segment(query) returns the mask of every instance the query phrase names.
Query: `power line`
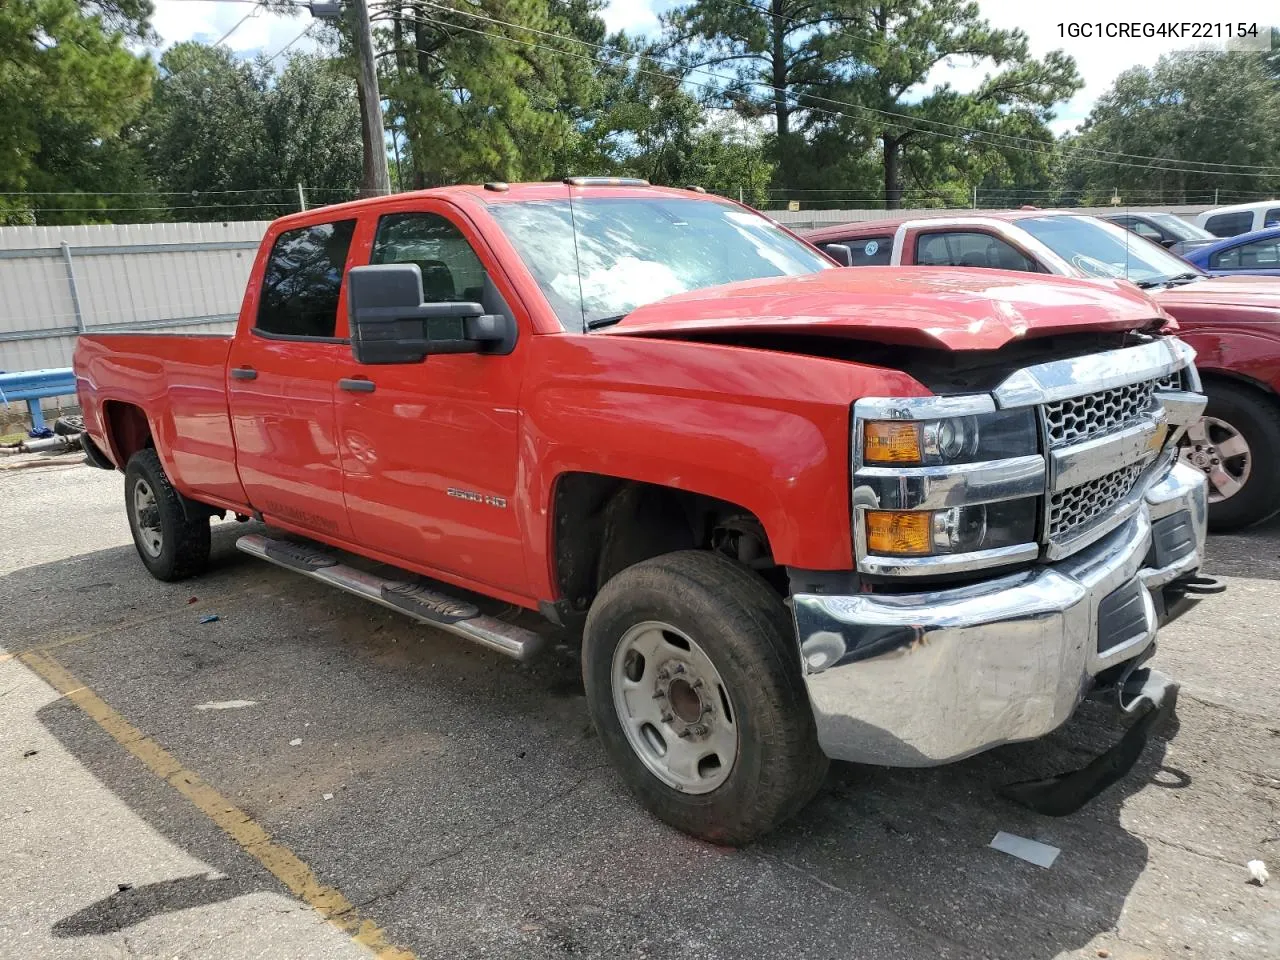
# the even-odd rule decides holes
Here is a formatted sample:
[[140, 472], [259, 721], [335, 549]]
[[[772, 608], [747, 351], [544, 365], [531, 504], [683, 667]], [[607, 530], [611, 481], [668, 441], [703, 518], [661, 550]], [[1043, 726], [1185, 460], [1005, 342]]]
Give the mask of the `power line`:
[[[190, 196], [194, 198], [217, 195], [233, 194], [276, 193], [296, 190], [296, 184], [278, 187], [245, 189], [166, 191], [0, 191], [0, 196], [24, 197], [47, 196], [101, 197], [112, 196], [135, 196], [148, 197], [171, 196]], [[355, 189], [339, 188], [305, 187], [308, 192], [347, 193], [355, 193]]]
[[[805, 93], [796, 93], [786, 88], [772, 86], [766, 82], [749, 80], [745, 82], [797, 101], [796, 105], [817, 113], [855, 119], [845, 111], [822, 108], [798, 102], [804, 100], [814, 100], [898, 118], [900, 124], [925, 123], [961, 130], [978, 136], [1034, 143], [1050, 149], [1036, 149], [996, 143], [995, 147], [1048, 157], [1060, 156], [1056, 150], [1057, 144], [1034, 139], [913, 117]], [[566, 36], [452, 7], [429, 0], [420, 0], [433, 8], [497, 25], [510, 27], [560, 41], [573, 43], [623, 57], [638, 57], [691, 73], [700, 73], [722, 83], [729, 79], [698, 67], [689, 67], [651, 55], [630, 53], [611, 46]], [[1233, 171], [1203, 169], [1199, 161], [1175, 161], [1152, 157], [1142, 164], [1093, 158], [1092, 162], [1128, 168], [1224, 176]], [[407, 19], [461, 30], [597, 63], [595, 58], [572, 54], [568, 51], [530, 41], [508, 36], [500, 32], [470, 28], [436, 18], [411, 15]], [[712, 88], [712, 84], [676, 78], [659, 72], [637, 67], [636, 72], [687, 83], [702, 89]], [[917, 127], [907, 127], [914, 132], [967, 143], [970, 138]], [[1280, 178], [1280, 173], [1261, 173], [1279, 167], [1250, 167], [1250, 171], [1259, 176]], [[1197, 164], [1197, 166], [1155, 167], [1153, 163]], [[716, 90], [726, 97], [741, 96], [732, 90]], [[384, 14], [377, 19], [387, 19], [392, 14]], [[770, 105], [757, 102], [756, 106]]]
[[211, 45], [216, 47], [220, 45], [224, 42], [244, 23], [249, 19], [257, 16], [266, 6], [259, 2], [255, 2], [254, 8], [237, 22], [229, 29], [216, 41]]
[[273, 61], [285, 53], [306, 36], [318, 24], [313, 21], [287, 44], [274, 54], [267, 58], [268, 62]]

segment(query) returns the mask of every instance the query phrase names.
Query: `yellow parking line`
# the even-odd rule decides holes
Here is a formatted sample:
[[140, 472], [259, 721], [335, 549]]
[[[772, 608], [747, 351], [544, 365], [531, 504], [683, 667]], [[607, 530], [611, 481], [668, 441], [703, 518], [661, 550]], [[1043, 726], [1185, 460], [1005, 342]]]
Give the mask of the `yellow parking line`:
[[332, 925], [348, 933], [355, 941], [372, 950], [377, 960], [416, 960], [411, 952], [390, 944], [382, 930], [371, 919], [364, 917], [340, 890], [323, 884], [303, 861], [275, 840], [257, 823], [191, 771], [184, 768], [179, 760], [134, 726], [59, 663], [45, 653], [30, 651], [18, 655], [19, 661], [34, 671], [62, 696], [71, 701], [121, 745], [196, 806], [211, 821], [283, 883], [296, 896], [308, 904]]

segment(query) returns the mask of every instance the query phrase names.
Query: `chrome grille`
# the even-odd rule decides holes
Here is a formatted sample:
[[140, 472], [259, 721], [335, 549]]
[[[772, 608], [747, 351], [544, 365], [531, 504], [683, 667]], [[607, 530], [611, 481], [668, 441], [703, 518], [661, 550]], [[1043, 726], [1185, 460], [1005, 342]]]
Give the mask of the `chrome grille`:
[[1056, 446], [1068, 444], [1123, 427], [1137, 421], [1151, 406], [1157, 380], [1126, 385], [1095, 393], [1046, 404], [1044, 408], [1050, 444]]
[[1130, 464], [1083, 484], [1051, 494], [1048, 513], [1048, 533], [1050, 538], [1056, 540], [1084, 527], [1126, 499], [1132, 491], [1139, 476], [1145, 466], [1144, 462]]

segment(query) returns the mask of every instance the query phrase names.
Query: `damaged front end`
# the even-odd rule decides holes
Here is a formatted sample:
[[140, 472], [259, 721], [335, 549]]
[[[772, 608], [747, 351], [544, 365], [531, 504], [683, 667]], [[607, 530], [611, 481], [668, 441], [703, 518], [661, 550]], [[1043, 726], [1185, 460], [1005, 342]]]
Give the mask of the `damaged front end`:
[[[1130, 771], [1149, 736], [1173, 712], [1178, 685], [1147, 666], [1159, 627], [1220, 586], [1201, 575], [1208, 498], [1203, 477], [1174, 458], [1177, 440], [1205, 403], [1187, 347], [1161, 338], [1141, 346], [1020, 369], [989, 395], [857, 402], [854, 421], [853, 509], [858, 591], [793, 590], [792, 602], [805, 676], [822, 746], [832, 758], [894, 766], [927, 766], [958, 760], [997, 745], [1041, 737], [1065, 723], [1085, 696], [1110, 698], [1134, 723], [1117, 744], [1081, 770], [1002, 789], [1003, 796], [1050, 816], [1069, 814]], [[1025, 414], [1038, 425], [1038, 438], [1029, 449], [1024, 433], [1003, 429]], [[954, 440], [969, 429], [972, 441]]]

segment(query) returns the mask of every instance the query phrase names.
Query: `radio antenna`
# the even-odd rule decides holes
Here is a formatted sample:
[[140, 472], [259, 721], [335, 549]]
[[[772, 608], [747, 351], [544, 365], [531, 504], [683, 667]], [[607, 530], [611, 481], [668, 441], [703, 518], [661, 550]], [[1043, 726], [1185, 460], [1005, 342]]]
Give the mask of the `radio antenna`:
[[568, 194], [569, 208], [573, 238], [575, 262], [578, 283], [580, 312], [582, 321], [582, 333], [587, 333], [587, 324], [583, 288], [576, 222], [574, 207], [574, 186], [567, 177], [565, 181]]

